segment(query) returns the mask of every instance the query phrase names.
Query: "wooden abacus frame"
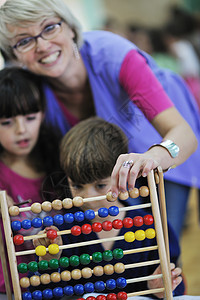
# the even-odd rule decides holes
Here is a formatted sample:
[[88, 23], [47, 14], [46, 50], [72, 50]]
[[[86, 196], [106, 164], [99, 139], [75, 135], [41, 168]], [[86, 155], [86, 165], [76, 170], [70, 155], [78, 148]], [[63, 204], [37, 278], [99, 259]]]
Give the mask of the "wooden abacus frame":
[[[156, 235], [157, 242], [157, 246], [160, 262], [162, 273], [164, 288], [159, 289], [155, 290], [145, 290], [145, 291], [129, 293], [128, 297], [150, 294], [162, 291], [166, 292], [165, 293], [165, 298], [169, 300], [173, 299], [172, 293], [171, 282], [170, 260], [169, 253], [168, 233], [166, 211], [165, 197], [163, 176], [162, 169], [158, 166], [157, 173], [154, 174], [154, 170], [150, 172], [147, 177], [150, 196], [151, 207], [154, 220]], [[15, 248], [13, 241], [13, 235], [10, 222], [10, 218], [7, 205], [6, 198], [6, 192], [1, 190], [0, 195], [0, 205], [1, 209], [7, 249], [12, 280], [15, 299], [17, 300], [21, 300], [22, 298], [21, 290], [19, 282], [19, 276], [17, 266], [17, 262]], [[2, 265], [4, 269], [4, 273], [6, 288], [8, 300], [12, 300], [11, 292], [11, 288], [9, 284], [7, 269], [5, 265], [5, 257], [4, 252], [2, 248], [2, 241], [0, 241], [1, 245], [0, 250]], [[158, 186], [159, 202], [157, 192], [156, 183]]]

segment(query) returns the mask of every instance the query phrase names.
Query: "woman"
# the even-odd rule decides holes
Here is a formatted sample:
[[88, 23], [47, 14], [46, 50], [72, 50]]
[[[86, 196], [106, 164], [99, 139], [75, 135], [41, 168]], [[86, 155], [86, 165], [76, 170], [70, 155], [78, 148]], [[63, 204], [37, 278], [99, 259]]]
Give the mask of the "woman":
[[[82, 35], [79, 23], [71, 14], [63, 0], [7, 0], [0, 8], [0, 43], [2, 48], [11, 59], [15, 59], [31, 71], [43, 77], [48, 105], [46, 116], [47, 121], [60, 128], [63, 134], [78, 122], [91, 116], [96, 115], [116, 124], [124, 130], [129, 140], [129, 154], [120, 155], [113, 170], [111, 187], [113, 198], [117, 196], [119, 191], [125, 192], [128, 184], [129, 191], [134, 187], [136, 178], [141, 175], [145, 178], [149, 171], [156, 168], [159, 164], [165, 171], [172, 166], [181, 164], [196, 150], [197, 141], [192, 130], [176, 109], [166, 93], [171, 97], [176, 99], [179, 91], [183, 89], [187, 90], [183, 82], [169, 72], [165, 72], [159, 69], [148, 55], [141, 51], [132, 43], [116, 35], [106, 32], [98, 31], [88, 32]], [[155, 134], [153, 127], [158, 133], [156, 137], [151, 137], [151, 131]], [[182, 102], [184, 95], [184, 90], [179, 97]], [[159, 135], [163, 137], [164, 143], [159, 144], [161, 139]], [[149, 130], [149, 122], [153, 125]], [[158, 143], [149, 149], [154, 143]]]

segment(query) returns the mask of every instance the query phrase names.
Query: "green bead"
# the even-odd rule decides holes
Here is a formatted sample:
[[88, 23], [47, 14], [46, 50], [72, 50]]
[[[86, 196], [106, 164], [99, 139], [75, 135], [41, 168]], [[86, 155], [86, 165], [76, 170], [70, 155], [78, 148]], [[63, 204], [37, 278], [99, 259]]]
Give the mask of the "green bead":
[[51, 259], [49, 262], [49, 267], [52, 269], [58, 269], [59, 267], [59, 263], [58, 259]]
[[79, 256], [75, 255], [74, 255], [70, 257], [69, 262], [70, 260], [70, 265], [73, 266], [77, 266], [81, 263], [80, 262]]
[[102, 261], [103, 257], [103, 256], [101, 252], [96, 252], [92, 254], [92, 257], [93, 261], [97, 263]]
[[111, 261], [113, 258], [113, 254], [111, 250], [107, 250], [103, 252], [103, 259], [106, 261]]
[[119, 248], [117, 248], [113, 250], [113, 255], [115, 259], [121, 259], [124, 255], [123, 250]]
[[59, 259], [59, 263], [61, 267], [68, 267], [69, 265], [69, 258], [67, 257], [62, 257]]
[[19, 273], [26, 273], [28, 271], [28, 267], [26, 263], [20, 263], [17, 267]]
[[82, 254], [80, 257], [80, 262], [82, 265], [86, 265], [90, 263], [90, 255], [88, 254]]
[[34, 272], [36, 272], [38, 270], [38, 266], [37, 262], [33, 261], [32, 260], [29, 264], [28, 262], [28, 270]]
[[47, 270], [49, 266], [49, 265], [48, 261], [44, 260], [38, 262], [38, 266], [39, 270]]

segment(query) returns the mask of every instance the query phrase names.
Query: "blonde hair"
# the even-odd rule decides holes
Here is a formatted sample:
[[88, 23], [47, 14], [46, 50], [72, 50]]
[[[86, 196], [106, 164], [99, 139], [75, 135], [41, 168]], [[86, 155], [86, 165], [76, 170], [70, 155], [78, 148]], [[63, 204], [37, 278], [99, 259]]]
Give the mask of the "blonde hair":
[[74, 31], [75, 35], [74, 41], [75, 41], [80, 49], [82, 42], [82, 33], [81, 26], [79, 22], [73, 15], [68, 8], [64, 0], [7, 0], [0, 8], [0, 47], [5, 53], [9, 58], [14, 58], [13, 50], [10, 46], [10, 42], [9, 39], [13, 37], [7, 26], [8, 25], [18, 27], [22, 27], [26, 28], [28, 25], [33, 24], [40, 21], [44, 18], [51, 17], [59, 17], [66, 22], [73, 31]]

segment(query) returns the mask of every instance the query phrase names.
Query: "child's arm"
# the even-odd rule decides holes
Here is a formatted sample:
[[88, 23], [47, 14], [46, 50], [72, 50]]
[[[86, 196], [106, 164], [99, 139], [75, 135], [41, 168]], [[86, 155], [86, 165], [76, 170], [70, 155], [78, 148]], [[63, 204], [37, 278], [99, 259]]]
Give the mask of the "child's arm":
[[[174, 263], [170, 263], [171, 272], [172, 286], [172, 292], [182, 281], [181, 273], [182, 271], [180, 267], [175, 268], [175, 264]], [[159, 279], [156, 279], [148, 281], [148, 288], [151, 289], [161, 288], [163, 287], [163, 283], [162, 278], [157, 278]], [[159, 265], [156, 269], [152, 275], [162, 274], [161, 273], [161, 266]], [[154, 295], [159, 298], [164, 298], [164, 293], [158, 293]]]

